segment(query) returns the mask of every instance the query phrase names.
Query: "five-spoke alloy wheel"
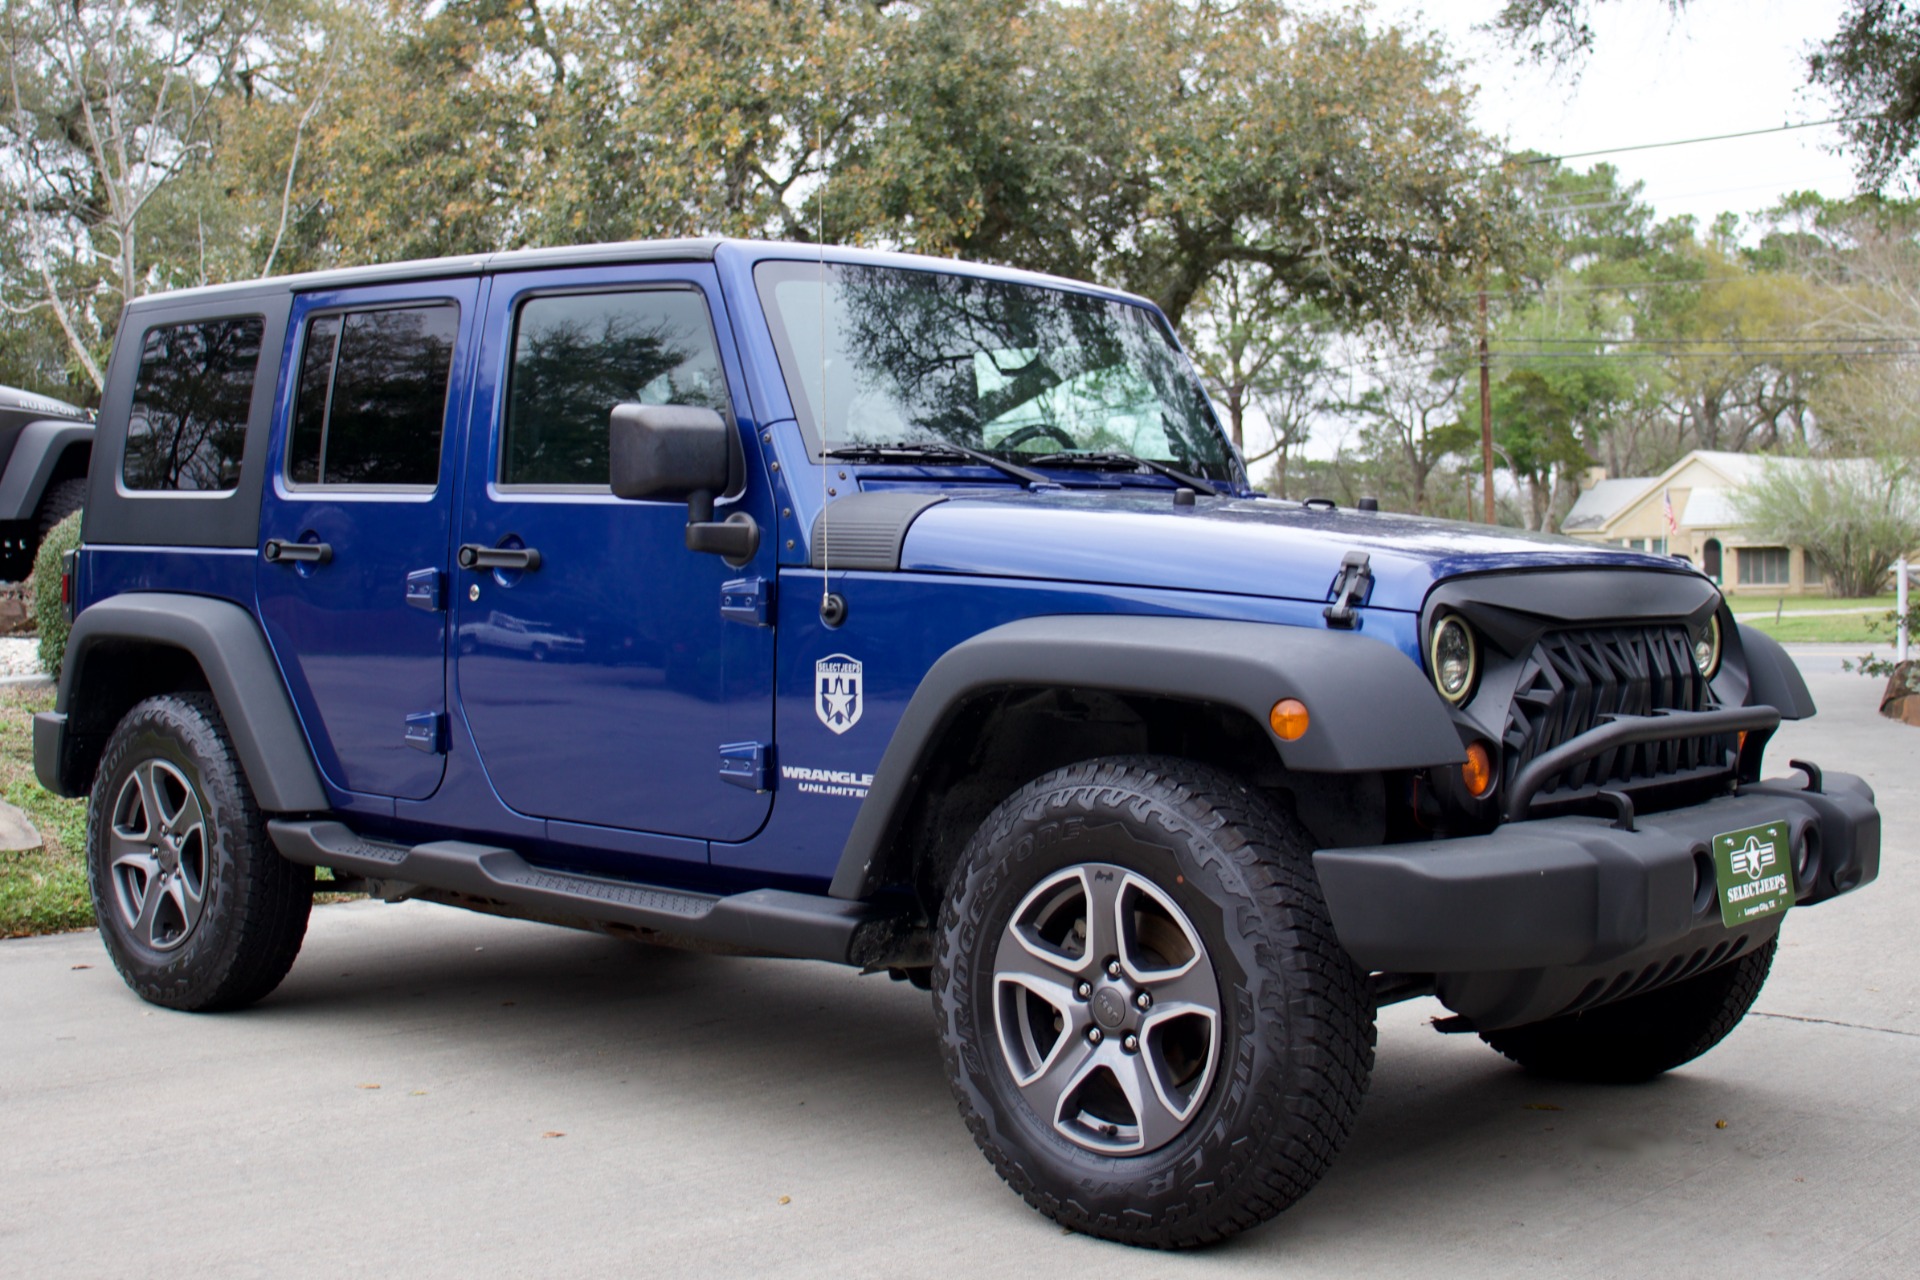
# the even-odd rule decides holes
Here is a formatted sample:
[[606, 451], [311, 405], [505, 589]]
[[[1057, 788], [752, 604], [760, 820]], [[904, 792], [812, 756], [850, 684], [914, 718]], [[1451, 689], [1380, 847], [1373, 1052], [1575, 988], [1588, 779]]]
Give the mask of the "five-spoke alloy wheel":
[[311, 905], [312, 871], [283, 860], [266, 839], [263, 823], [215, 703], [204, 693], [151, 697], [128, 710], [110, 738], [96, 775], [89, 803], [87, 849], [90, 886], [103, 942], [128, 984], [146, 1000], [176, 1009], [205, 1010], [239, 1008], [269, 993], [285, 975], [301, 945]]
[[114, 806], [109, 832], [112, 894], [120, 919], [135, 939], [157, 953], [171, 951], [186, 943], [200, 919], [206, 899], [207, 822], [199, 796], [181, 770], [167, 760], [156, 758], [142, 762], [128, 773]]
[[996, 1030], [1007, 1068], [1027, 1101], [1060, 1135], [1094, 1153], [1137, 1154], [1160, 1148], [1184, 1131], [1208, 1093], [1220, 1053], [1220, 990], [1204, 942], [1184, 911], [1145, 877], [1112, 863], [1077, 864], [1052, 874], [1028, 893], [1003, 931], [994, 962]]
[[1338, 945], [1312, 872], [1308, 840], [1298, 824], [1231, 774], [1191, 762], [1155, 756], [1087, 761], [1048, 773], [1009, 797], [985, 819], [964, 852], [941, 916], [932, 989], [949, 1076], [969, 1130], [1002, 1177], [1035, 1207], [1069, 1227], [1126, 1243], [1179, 1248], [1216, 1241], [1280, 1212], [1317, 1183], [1350, 1132], [1370, 1070], [1374, 1027], [1367, 979]]

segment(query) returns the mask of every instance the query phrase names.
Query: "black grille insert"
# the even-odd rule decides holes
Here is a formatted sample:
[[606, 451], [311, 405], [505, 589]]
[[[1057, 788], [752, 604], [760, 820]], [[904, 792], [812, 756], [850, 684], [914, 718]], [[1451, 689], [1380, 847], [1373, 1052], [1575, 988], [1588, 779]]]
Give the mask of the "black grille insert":
[[[1518, 771], [1541, 754], [1619, 715], [1645, 716], [1660, 711], [1702, 711], [1719, 705], [1693, 662], [1689, 634], [1683, 625], [1600, 627], [1543, 634], [1522, 663], [1503, 735], [1503, 776], [1509, 789]], [[1541, 788], [1540, 799], [1551, 802], [1557, 793], [1584, 792], [1616, 785], [1676, 778], [1731, 767], [1732, 736], [1719, 735], [1623, 745], [1567, 768]]]

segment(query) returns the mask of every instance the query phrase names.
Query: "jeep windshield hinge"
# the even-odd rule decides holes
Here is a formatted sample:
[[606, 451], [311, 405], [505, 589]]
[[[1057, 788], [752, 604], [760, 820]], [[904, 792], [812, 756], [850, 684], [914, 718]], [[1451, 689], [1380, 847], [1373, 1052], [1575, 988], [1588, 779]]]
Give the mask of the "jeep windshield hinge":
[[1373, 582], [1368, 553], [1350, 550], [1344, 557], [1339, 575], [1335, 579], [1331, 593], [1333, 602], [1322, 612], [1329, 626], [1341, 629], [1354, 629], [1360, 622], [1355, 608], [1365, 603]]

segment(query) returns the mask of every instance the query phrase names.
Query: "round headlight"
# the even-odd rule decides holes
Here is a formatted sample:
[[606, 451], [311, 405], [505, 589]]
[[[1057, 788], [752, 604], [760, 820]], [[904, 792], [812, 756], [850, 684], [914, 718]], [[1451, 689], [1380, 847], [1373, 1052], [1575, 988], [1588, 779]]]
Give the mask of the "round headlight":
[[1458, 704], [1464, 701], [1471, 691], [1478, 672], [1477, 644], [1470, 627], [1458, 616], [1448, 615], [1435, 624], [1429, 643], [1429, 665], [1436, 688], [1450, 703]]
[[1692, 636], [1692, 655], [1696, 666], [1703, 677], [1710, 679], [1716, 674], [1721, 661], [1722, 642], [1718, 614], [1710, 617], [1704, 625], [1694, 629]]

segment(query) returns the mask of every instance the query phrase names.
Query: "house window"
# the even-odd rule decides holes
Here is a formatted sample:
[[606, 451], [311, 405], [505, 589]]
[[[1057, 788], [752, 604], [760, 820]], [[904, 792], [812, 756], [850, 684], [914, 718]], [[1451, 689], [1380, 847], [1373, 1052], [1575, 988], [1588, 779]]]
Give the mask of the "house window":
[[1750, 547], [1738, 549], [1738, 584], [1744, 586], [1778, 586], [1790, 584], [1791, 551], [1784, 547]]
[[1631, 550], [1639, 552], [1649, 552], [1656, 555], [1667, 555], [1667, 539], [1663, 537], [1657, 538], [1629, 538], [1621, 540], [1621, 545]]

